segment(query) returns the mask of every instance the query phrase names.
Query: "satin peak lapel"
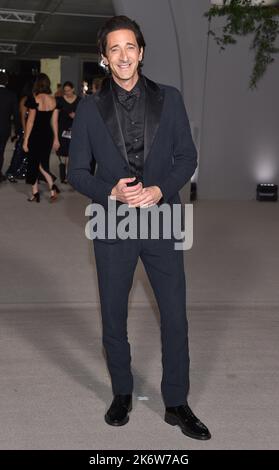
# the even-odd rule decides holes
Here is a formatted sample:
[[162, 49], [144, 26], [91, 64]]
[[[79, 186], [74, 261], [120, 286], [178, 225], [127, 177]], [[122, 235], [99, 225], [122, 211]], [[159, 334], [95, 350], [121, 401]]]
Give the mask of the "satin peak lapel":
[[116, 109], [113, 96], [113, 92], [111, 88], [111, 84], [110, 79], [105, 79], [101, 91], [95, 97], [95, 101], [105, 124], [109, 131], [112, 138], [122, 157], [128, 162], [128, 158], [126, 150], [125, 143], [121, 128], [120, 123]]

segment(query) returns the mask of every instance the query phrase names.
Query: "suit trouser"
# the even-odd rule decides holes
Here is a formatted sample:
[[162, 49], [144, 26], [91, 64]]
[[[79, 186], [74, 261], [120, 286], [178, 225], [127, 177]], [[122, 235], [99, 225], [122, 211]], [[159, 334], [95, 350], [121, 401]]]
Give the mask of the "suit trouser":
[[183, 259], [183, 251], [174, 251], [174, 240], [161, 239], [157, 240], [128, 239], [124, 240], [108, 241], [94, 240], [94, 246], [98, 278], [103, 328], [103, 344], [105, 349], [108, 367], [111, 377], [113, 394], [132, 394], [133, 388], [133, 378], [131, 370], [131, 361], [130, 346], [127, 333], [128, 297], [132, 286], [134, 272], [140, 256], [154, 292], [159, 307], [160, 315], [163, 371], [161, 385], [161, 390], [165, 406], [178, 406], [186, 403], [189, 387], [189, 362], [188, 339], [188, 327], [186, 315], [186, 289]]

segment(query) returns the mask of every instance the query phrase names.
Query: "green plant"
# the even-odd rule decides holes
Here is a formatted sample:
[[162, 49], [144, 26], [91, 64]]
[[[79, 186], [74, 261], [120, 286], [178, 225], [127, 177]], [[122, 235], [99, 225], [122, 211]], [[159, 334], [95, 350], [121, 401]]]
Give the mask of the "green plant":
[[[220, 50], [224, 50], [226, 46], [237, 42], [235, 36], [239, 35], [244, 36], [250, 33], [254, 33], [254, 37], [250, 49], [255, 51], [255, 61], [251, 77], [250, 78], [249, 86], [252, 90], [257, 87], [257, 83], [264, 74], [268, 65], [274, 61], [274, 55], [279, 49], [275, 47], [275, 43], [279, 30], [279, 23], [276, 17], [279, 15], [279, 9], [275, 6], [267, 6], [262, 3], [257, 5], [253, 5], [251, 0], [224, 0], [222, 6], [213, 5], [205, 15], [209, 21], [209, 29], [208, 34], [213, 36], [215, 40], [220, 47]], [[227, 16], [227, 24], [222, 28], [223, 35], [219, 36], [210, 28], [212, 18], [222, 16]]]

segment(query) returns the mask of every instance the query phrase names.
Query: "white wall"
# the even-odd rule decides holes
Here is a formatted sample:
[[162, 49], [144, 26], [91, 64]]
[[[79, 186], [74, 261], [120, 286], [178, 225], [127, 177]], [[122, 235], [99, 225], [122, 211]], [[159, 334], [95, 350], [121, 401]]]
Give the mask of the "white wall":
[[57, 88], [57, 84], [61, 82], [61, 64], [60, 57], [56, 59], [50, 58], [42, 58], [40, 61], [40, 69], [41, 73], [43, 73], [47, 74], [50, 80], [51, 84], [51, 90], [53, 94], [55, 93]]
[[[278, 58], [268, 69], [266, 74], [258, 85], [258, 89], [254, 91], [248, 90], [248, 84], [254, 61], [253, 53], [249, 52], [251, 37], [239, 39], [238, 44], [231, 46], [221, 53], [214, 41], [210, 39], [209, 46], [204, 119], [201, 147], [201, 161], [199, 171], [199, 194], [201, 198], [212, 199], [254, 199], [257, 182], [279, 182], [279, 134], [278, 130], [279, 114], [278, 82], [279, 68]], [[224, 23], [220, 21], [220, 26]]]
[[61, 80], [62, 86], [65, 81], [71, 81], [74, 85], [76, 93], [79, 94], [81, 89], [82, 66], [82, 60], [80, 57], [76, 56], [68, 57], [70, 56], [61, 56]]
[[114, 0], [114, 5], [116, 14], [125, 14], [138, 23], [142, 31], [147, 45], [144, 60], [144, 74], [156, 82], [172, 85], [181, 88], [180, 64], [174, 27], [171, 17], [171, 12], [169, 2], [165, 0]]
[[[114, 0], [116, 14], [126, 14], [139, 22], [147, 41], [147, 48], [144, 73], [155, 81], [171, 84], [181, 89], [192, 125], [195, 142], [199, 149], [198, 192], [200, 199], [254, 199], [257, 182], [279, 182], [279, 134], [278, 130], [279, 116], [279, 107], [278, 86], [279, 58], [272, 64], [256, 90], [252, 92], [248, 88], [249, 77], [252, 70], [253, 57], [249, 50], [250, 38], [244, 38], [221, 53], [211, 37], [207, 42], [207, 19], [202, 16], [211, 4], [208, 0]], [[223, 20], [218, 20], [219, 29]]]

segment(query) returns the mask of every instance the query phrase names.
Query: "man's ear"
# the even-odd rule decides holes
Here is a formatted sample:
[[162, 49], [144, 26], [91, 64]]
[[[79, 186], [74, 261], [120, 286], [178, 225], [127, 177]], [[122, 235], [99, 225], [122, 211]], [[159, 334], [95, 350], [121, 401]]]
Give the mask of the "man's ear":
[[143, 47], [140, 48], [139, 57], [139, 61], [142, 61], [143, 57]]
[[102, 60], [104, 64], [104, 65], [108, 66], [108, 60], [102, 53], [101, 56]]

